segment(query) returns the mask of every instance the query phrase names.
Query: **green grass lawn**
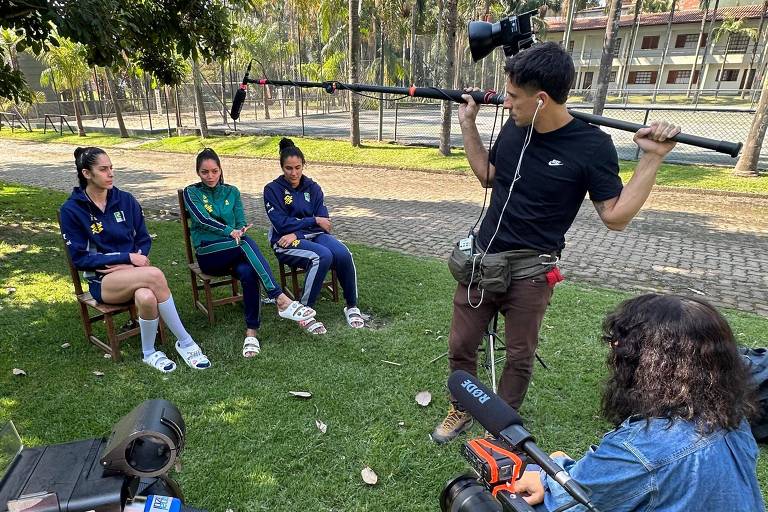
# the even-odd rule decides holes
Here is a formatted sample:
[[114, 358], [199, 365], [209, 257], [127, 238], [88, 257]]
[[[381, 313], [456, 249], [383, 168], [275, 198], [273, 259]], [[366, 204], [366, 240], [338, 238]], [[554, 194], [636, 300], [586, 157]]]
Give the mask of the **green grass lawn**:
[[[360, 148], [354, 148], [346, 141], [323, 139], [292, 137], [313, 163], [339, 163], [351, 165], [366, 165], [472, 175], [463, 150], [453, 150], [452, 156], [444, 157], [434, 148], [405, 146], [394, 144], [367, 142]], [[279, 136], [217, 136], [202, 140], [196, 136], [165, 137], [140, 143], [142, 139], [122, 139], [117, 136], [96, 134], [83, 138], [73, 135], [60, 136], [52, 132], [44, 134], [40, 131], [30, 132], [2, 130], [0, 137], [41, 142], [56, 142], [81, 145], [85, 144], [107, 147], [130, 142], [132, 149], [151, 150], [195, 154], [204, 147], [212, 147], [221, 155], [277, 159]], [[756, 178], [742, 178], [733, 176], [730, 168], [707, 166], [664, 164], [657, 175], [657, 184], [663, 186], [708, 190], [768, 194], [768, 172]], [[622, 180], [628, 181], [636, 162], [620, 161]]]
[[[434, 511], [442, 484], [467, 468], [456, 442], [439, 448], [427, 436], [446, 409], [447, 359], [429, 362], [445, 352], [454, 284], [443, 262], [356, 245], [352, 246], [358, 271], [361, 309], [374, 315], [375, 328], [358, 332], [346, 327], [340, 305], [324, 299], [315, 307], [330, 331], [324, 338], [303, 334], [294, 323], [278, 319], [273, 306], [263, 307], [262, 354], [248, 361], [240, 356], [244, 328], [240, 306], [219, 307], [217, 325], [209, 327], [204, 316], [192, 308], [188, 275], [185, 269], [180, 225], [175, 222], [148, 222], [150, 232], [156, 234], [151, 255], [154, 264], [165, 270], [185, 324], [213, 362], [211, 370], [194, 371], [183, 365], [166, 376], [140, 363], [138, 338], [124, 345], [124, 361], [116, 365], [84, 341], [54, 215], [65, 194], [0, 182], [0, 422], [13, 418], [27, 446], [56, 443], [107, 434], [115, 421], [146, 398], [165, 398], [177, 404], [187, 422], [188, 441], [180, 481], [190, 503], [215, 511], [276, 510]], [[578, 456], [609, 427], [598, 415], [600, 382], [604, 377], [605, 348], [598, 340], [600, 319], [627, 294], [585, 287], [568, 281], [559, 287], [544, 322], [539, 353], [551, 369], [537, 368], [522, 414], [544, 450], [561, 449]], [[768, 335], [768, 318], [726, 310], [739, 340], [746, 345], [765, 345]], [[370, 488], [361, 481], [360, 470], [369, 465], [379, 476], [379, 484]], [[758, 471], [762, 487], [768, 491], [768, 463], [763, 449]], [[434, 401], [424, 409], [414, 402], [416, 392], [430, 390]], [[314, 396], [305, 402], [288, 395], [291, 390], [309, 390]], [[315, 427], [317, 418], [329, 426], [325, 435]], [[12, 375], [13, 367], [27, 371], [25, 378]], [[260, 246], [266, 247], [263, 233], [259, 235]]]

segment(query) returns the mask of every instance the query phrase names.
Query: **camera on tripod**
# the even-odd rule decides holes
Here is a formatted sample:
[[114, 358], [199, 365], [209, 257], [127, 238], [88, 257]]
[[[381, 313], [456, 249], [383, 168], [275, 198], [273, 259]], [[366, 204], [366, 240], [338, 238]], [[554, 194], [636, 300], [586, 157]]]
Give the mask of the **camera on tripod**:
[[461, 474], [447, 483], [440, 495], [440, 504], [442, 512], [500, 512], [504, 511], [523, 512], [531, 512], [535, 510], [521, 497], [515, 493], [514, 483], [525, 469], [526, 461], [517, 454], [510, 450], [506, 443], [493, 439], [480, 438], [467, 441], [462, 448], [462, 453], [476, 474]]
[[[183, 498], [180, 488], [167, 474], [176, 465], [184, 447], [186, 427], [180, 412], [173, 403], [165, 400], [148, 400], [139, 405], [117, 422], [107, 438], [97, 438], [32, 448], [24, 447], [12, 422], [7, 423], [0, 432], [0, 512], [120, 512], [174, 510], [191, 510], [180, 506]], [[147, 499], [157, 495], [157, 499]]]

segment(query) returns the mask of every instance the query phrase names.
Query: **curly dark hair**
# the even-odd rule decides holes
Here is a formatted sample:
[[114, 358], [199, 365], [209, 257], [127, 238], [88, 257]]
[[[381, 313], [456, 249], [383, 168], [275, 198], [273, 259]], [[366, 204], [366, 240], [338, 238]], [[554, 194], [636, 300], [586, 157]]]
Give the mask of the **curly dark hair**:
[[699, 431], [706, 433], [719, 429], [736, 429], [744, 418], [751, 418], [756, 412], [755, 395], [747, 369], [738, 352], [732, 330], [722, 315], [710, 304], [700, 299], [671, 295], [647, 294], [623, 302], [603, 322], [603, 338], [611, 347], [607, 362], [611, 373], [607, 382], [602, 402], [603, 415], [616, 426], [629, 417], [682, 419], [696, 422]]
[[504, 69], [511, 81], [517, 86], [535, 91], [545, 91], [557, 104], [565, 104], [575, 76], [575, 70], [572, 57], [556, 42], [544, 42], [522, 51], [507, 59]]

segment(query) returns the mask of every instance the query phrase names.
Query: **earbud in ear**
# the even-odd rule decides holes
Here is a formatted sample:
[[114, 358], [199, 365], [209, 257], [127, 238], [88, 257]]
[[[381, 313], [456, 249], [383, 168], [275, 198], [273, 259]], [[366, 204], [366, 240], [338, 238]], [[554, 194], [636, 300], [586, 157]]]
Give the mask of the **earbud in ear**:
[[537, 98], [537, 106], [539, 107], [543, 106], [543, 102], [544, 103], [542, 99], [541, 98]]

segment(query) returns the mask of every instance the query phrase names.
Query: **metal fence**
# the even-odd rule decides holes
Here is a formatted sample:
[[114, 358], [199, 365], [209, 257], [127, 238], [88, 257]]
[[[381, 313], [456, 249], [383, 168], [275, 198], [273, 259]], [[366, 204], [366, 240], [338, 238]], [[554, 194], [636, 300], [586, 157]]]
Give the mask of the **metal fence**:
[[[305, 136], [336, 139], [349, 139], [349, 97], [346, 91], [329, 94], [322, 89], [302, 89], [290, 87], [251, 87], [238, 122], [234, 121], [227, 115], [238, 83], [214, 83], [204, 82], [203, 93], [207, 123], [211, 133], [232, 133]], [[418, 145], [437, 146], [440, 138], [441, 124], [441, 101], [410, 98], [380, 100], [377, 95], [368, 94], [361, 98], [360, 129], [362, 139]], [[686, 133], [733, 141], [745, 141], [755, 111], [748, 107], [677, 106], [660, 104], [635, 106], [634, 105], [607, 105], [604, 115], [638, 123], [645, 123], [658, 119], [681, 125]], [[197, 130], [200, 117], [192, 83], [173, 88], [147, 89], [131, 98], [119, 100], [126, 126], [133, 133], [175, 134], [180, 132]], [[118, 132], [114, 105], [110, 100], [97, 98], [83, 103], [85, 131]], [[668, 162], [733, 165], [736, 160], [709, 150], [679, 145], [669, 157]], [[64, 115], [74, 128], [72, 101], [58, 101], [33, 105], [24, 115], [34, 126], [43, 127], [45, 114]], [[482, 138], [486, 141], [497, 134], [506, 117], [503, 109], [485, 105], [478, 116], [478, 127]], [[604, 128], [612, 137], [621, 159], [636, 159], [638, 154], [631, 133]], [[463, 145], [456, 113], [457, 105], [452, 105], [451, 145], [458, 147]], [[768, 165], [768, 148], [763, 148], [759, 165], [764, 168]], [[572, 103], [570, 108], [591, 111], [591, 105]]]

